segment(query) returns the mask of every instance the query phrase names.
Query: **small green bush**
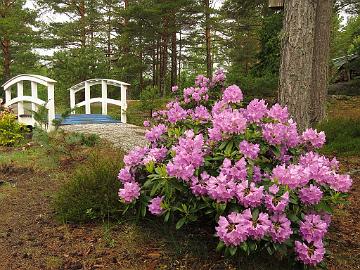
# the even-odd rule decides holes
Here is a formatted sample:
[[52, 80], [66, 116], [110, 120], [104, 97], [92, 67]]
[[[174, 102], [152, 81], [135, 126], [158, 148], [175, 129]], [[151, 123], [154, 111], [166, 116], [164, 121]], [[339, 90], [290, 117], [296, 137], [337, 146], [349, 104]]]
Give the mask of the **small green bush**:
[[66, 183], [61, 188], [56, 195], [54, 201], [54, 208], [59, 219], [65, 222], [83, 223], [93, 220], [102, 220], [114, 217], [120, 210], [120, 206], [117, 191], [120, 186], [119, 181], [116, 181], [117, 173], [122, 166], [120, 162], [122, 155], [117, 153], [109, 154], [107, 151], [106, 155], [99, 153], [91, 156], [88, 162], [80, 167]]
[[328, 154], [333, 154], [345, 156], [358, 155], [360, 154], [360, 119], [332, 119], [319, 124], [318, 128], [326, 133], [327, 141], [326, 145], [322, 150], [323, 153]]
[[16, 117], [9, 109], [3, 109], [1, 110], [0, 111], [0, 145], [3, 146], [12, 146], [17, 145], [23, 141], [24, 139], [24, 135], [27, 131], [27, 128], [23, 125], [17, 122]]

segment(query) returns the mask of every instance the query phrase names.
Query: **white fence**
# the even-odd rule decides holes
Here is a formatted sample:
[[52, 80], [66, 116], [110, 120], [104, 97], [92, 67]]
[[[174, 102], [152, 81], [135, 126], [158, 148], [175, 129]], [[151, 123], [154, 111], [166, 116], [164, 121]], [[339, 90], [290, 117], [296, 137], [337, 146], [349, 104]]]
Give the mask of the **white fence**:
[[[107, 116], [108, 110], [107, 104], [111, 104], [116, 105], [121, 107], [121, 122], [126, 123], [126, 112], [127, 106], [126, 95], [127, 89], [130, 84], [125, 83], [120, 81], [109, 79], [91, 79], [80, 83], [70, 88], [70, 106], [73, 111], [71, 113], [75, 113], [74, 109], [78, 107], [85, 106], [85, 114], [91, 114], [91, 103], [102, 103], [102, 114]], [[119, 87], [121, 92], [121, 99], [117, 100], [108, 98], [108, 85]], [[95, 85], [101, 85], [101, 91], [102, 95], [98, 98], [91, 98], [91, 86]], [[85, 91], [85, 98], [83, 102], [76, 103], [75, 94], [84, 89]]]
[[[25, 113], [24, 102], [28, 102], [31, 103], [31, 110], [36, 111], [38, 105], [45, 105], [48, 110], [48, 120], [49, 124], [48, 129], [51, 130], [52, 128], [52, 122], [55, 118], [54, 83], [55, 85], [56, 81], [46, 77], [38, 75], [24, 74], [13, 77], [1, 86], [4, 88], [5, 94], [5, 106], [9, 107], [17, 103], [17, 111], [18, 121], [23, 124], [28, 125], [35, 126], [35, 120], [32, 112], [27, 112], [28, 114]], [[42, 100], [38, 98], [38, 83], [47, 87], [47, 100]], [[30, 81], [31, 85], [31, 96], [24, 96], [24, 81]], [[17, 86], [17, 97], [12, 98], [11, 87], [16, 84]]]

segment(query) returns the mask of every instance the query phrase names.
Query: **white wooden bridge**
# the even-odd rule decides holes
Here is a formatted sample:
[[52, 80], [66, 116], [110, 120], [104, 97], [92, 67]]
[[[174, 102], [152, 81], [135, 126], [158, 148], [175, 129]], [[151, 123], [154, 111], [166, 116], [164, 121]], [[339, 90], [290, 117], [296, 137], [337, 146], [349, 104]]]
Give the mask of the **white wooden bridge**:
[[[74, 86], [69, 89], [70, 97], [70, 106], [72, 110], [72, 115], [64, 119], [62, 125], [86, 124], [107, 123], [126, 123], [126, 111], [127, 107], [126, 94], [129, 84], [124, 82], [110, 79], [89, 79]], [[55, 114], [55, 87], [56, 81], [44, 76], [28, 74], [22, 74], [14, 77], [2, 85], [5, 92], [5, 106], [13, 108], [17, 115], [19, 122], [29, 126], [35, 126], [36, 122], [34, 118], [34, 111], [36, 112], [39, 106], [45, 106], [48, 111], [48, 130], [54, 129], [52, 123], [54, 119], [61, 116]], [[108, 115], [108, 104], [119, 106], [120, 108], [121, 121], [114, 119]], [[119, 100], [108, 98], [108, 86], [110, 85], [119, 88], [121, 95]], [[101, 97], [91, 98], [91, 87], [97, 85], [101, 85]], [[102, 114], [91, 114], [91, 104], [101, 102]], [[43, 99], [39, 98], [38, 91], [38, 85], [42, 85], [46, 87], [47, 91], [47, 98]], [[84, 100], [77, 103], [74, 95], [80, 91], [85, 91]], [[31, 95], [24, 95], [24, 83], [30, 82]], [[75, 110], [83, 106], [85, 107], [85, 114], [76, 114]], [[12, 90], [16, 87], [16, 91]]]

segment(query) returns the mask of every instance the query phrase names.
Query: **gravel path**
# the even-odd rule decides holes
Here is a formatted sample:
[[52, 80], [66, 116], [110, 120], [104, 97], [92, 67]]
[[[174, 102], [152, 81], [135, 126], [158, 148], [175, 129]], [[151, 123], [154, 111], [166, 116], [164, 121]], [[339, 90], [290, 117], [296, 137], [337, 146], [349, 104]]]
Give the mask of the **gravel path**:
[[144, 138], [145, 130], [142, 128], [134, 125], [121, 123], [115, 123], [111, 124], [94, 124], [72, 125], [65, 125], [60, 127], [64, 130], [71, 132], [78, 132], [90, 134], [98, 134], [101, 138], [113, 143], [115, 147], [119, 147], [126, 151], [130, 150], [136, 146], [145, 146], [147, 143]]

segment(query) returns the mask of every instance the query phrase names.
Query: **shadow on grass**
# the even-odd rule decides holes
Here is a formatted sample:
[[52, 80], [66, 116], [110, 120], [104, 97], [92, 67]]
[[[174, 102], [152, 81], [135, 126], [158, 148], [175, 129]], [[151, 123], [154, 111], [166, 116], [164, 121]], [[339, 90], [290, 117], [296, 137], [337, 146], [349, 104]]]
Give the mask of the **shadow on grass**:
[[331, 119], [320, 124], [319, 123], [318, 129], [324, 131], [326, 135], [327, 142], [325, 146], [321, 151], [325, 154], [333, 154], [339, 156], [349, 156], [360, 155], [360, 119], [349, 119], [339, 118], [337, 119]]

